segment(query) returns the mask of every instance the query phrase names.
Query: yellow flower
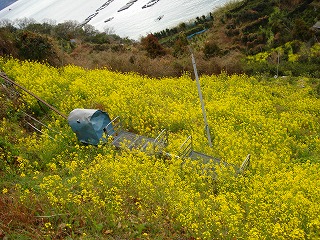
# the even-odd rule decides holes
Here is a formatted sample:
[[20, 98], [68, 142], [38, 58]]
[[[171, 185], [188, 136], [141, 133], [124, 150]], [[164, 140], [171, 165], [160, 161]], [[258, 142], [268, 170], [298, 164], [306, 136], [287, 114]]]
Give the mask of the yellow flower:
[[46, 222], [45, 225], [45, 226], [47, 229], [51, 229], [52, 228], [52, 224], [50, 222]]

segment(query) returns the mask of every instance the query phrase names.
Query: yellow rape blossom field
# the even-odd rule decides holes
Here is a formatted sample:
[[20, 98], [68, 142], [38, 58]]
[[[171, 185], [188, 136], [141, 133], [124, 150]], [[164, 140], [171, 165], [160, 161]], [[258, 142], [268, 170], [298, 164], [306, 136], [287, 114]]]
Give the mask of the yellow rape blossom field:
[[[209, 163], [174, 158], [164, 159], [137, 151], [119, 151], [109, 144], [94, 146], [80, 144], [65, 119], [42, 106], [30, 95], [23, 92], [19, 104], [9, 101], [6, 94], [0, 95], [2, 117], [0, 128], [0, 210], [2, 215], [0, 223], [0, 235], [13, 239], [320, 239], [320, 99], [313, 87], [317, 80], [304, 77], [268, 79], [243, 75], [233, 75], [201, 76], [200, 80], [213, 142], [213, 149], [208, 146], [196, 84], [189, 72], [179, 78], [165, 78], [155, 79], [133, 73], [118, 73], [106, 69], [88, 70], [74, 66], [55, 68], [39, 63], [0, 58], [0, 67], [9, 77], [67, 115], [75, 108], [102, 109], [112, 117], [120, 116], [127, 130], [153, 138], [164, 128], [169, 131], [169, 144], [166, 151], [174, 155], [178, 153], [180, 146], [190, 134], [193, 138], [194, 148], [198, 151], [217, 157], [230, 164], [239, 166], [247, 154], [251, 154], [251, 166], [240, 176], [231, 169], [223, 166], [216, 168], [215, 179]], [[35, 133], [23, 126], [23, 112], [32, 113], [48, 127], [41, 127], [42, 134]]]

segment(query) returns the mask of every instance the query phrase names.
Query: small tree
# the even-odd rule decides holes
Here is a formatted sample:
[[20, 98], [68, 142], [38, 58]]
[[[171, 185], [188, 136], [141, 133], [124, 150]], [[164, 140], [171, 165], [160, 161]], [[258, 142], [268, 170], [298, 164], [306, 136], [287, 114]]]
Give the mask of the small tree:
[[5, 55], [10, 55], [14, 57], [17, 57], [18, 55], [18, 50], [15, 45], [15, 35], [9, 29], [5, 28], [0, 28], [0, 56]]
[[186, 34], [179, 34], [179, 35], [175, 41], [173, 45], [174, 52], [173, 55], [177, 57], [177, 56], [182, 55], [187, 51], [187, 47], [188, 43], [187, 38], [185, 35]]
[[310, 28], [303, 19], [296, 19], [294, 24], [294, 28], [292, 32], [293, 37], [296, 39], [303, 41], [307, 41], [311, 39], [312, 37], [312, 30], [311, 32]]
[[207, 59], [208, 58], [209, 58], [220, 55], [221, 51], [218, 45], [213, 41], [207, 41], [204, 46], [204, 47], [203, 51]]
[[67, 21], [63, 23], [60, 23], [54, 27], [53, 32], [54, 30], [54, 36], [60, 39], [63, 39], [68, 41], [71, 39], [76, 38], [82, 35], [83, 31], [79, 26], [79, 23], [76, 21]]
[[147, 37], [141, 39], [141, 43], [143, 47], [147, 52], [149, 56], [149, 57], [154, 58], [162, 56], [164, 56], [166, 53], [165, 49], [162, 46], [158, 41], [158, 39], [152, 34], [148, 34]]
[[22, 31], [19, 37], [19, 41], [17, 42], [17, 46], [19, 50], [19, 56], [23, 59], [35, 60], [40, 61], [45, 61], [49, 63], [50, 64], [55, 65], [56, 62], [58, 58], [56, 50], [52, 41], [52, 40], [45, 36], [27, 31]]

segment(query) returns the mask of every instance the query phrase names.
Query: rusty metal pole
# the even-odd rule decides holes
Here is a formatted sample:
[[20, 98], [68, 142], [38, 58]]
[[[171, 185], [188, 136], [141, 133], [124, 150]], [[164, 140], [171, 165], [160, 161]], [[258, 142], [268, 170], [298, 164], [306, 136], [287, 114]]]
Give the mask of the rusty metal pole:
[[52, 110], [57, 113], [64, 118], [67, 119], [67, 116], [46, 102], [36, 95], [25, 88], [9, 78], [4, 72], [0, 72], [0, 77], [4, 79], [6, 81], [18, 87], [29, 94], [30, 95], [37, 99], [37, 100], [41, 102]]

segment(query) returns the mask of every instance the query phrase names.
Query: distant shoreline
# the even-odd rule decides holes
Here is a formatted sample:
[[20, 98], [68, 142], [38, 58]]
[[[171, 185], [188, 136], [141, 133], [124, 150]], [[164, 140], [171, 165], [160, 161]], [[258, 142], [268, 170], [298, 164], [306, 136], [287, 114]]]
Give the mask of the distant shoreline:
[[[0, 19], [6, 19], [14, 23], [18, 19], [32, 19], [37, 22], [41, 23], [50, 19], [58, 23], [62, 23], [66, 21], [74, 21], [79, 22], [80, 27], [86, 24], [92, 25], [97, 30], [102, 32], [106, 29], [110, 29], [116, 34], [123, 38], [127, 37], [134, 40], [138, 40], [149, 33], [153, 32], [157, 32], [174, 27], [183, 22], [187, 22], [198, 17], [208, 13], [208, 11], [220, 6], [231, 0], [198, 0], [192, 1], [174, 0], [167, 4], [169, 0], [164, 1], [156, 0], [148, 0], [146, 1], [154, 6], [143, 9], [144, 4], [138, 5], [139, 1], [135, 0], [118, 1], [112, 0], [79, 0], [75, 2], [60, 0], [41, 1], [37, 0], [6, 0], [2, 4], [8, 5], [9, 1], [14, 3], [13, 5], [5, 8], [0, 11]], [[138, 3], [124, 11], [118, 12], [124, 5], [125, 2], [132, 3], [133, 1]], [[159, 16], [166, 16], [163, 18], [159, 22]]]

